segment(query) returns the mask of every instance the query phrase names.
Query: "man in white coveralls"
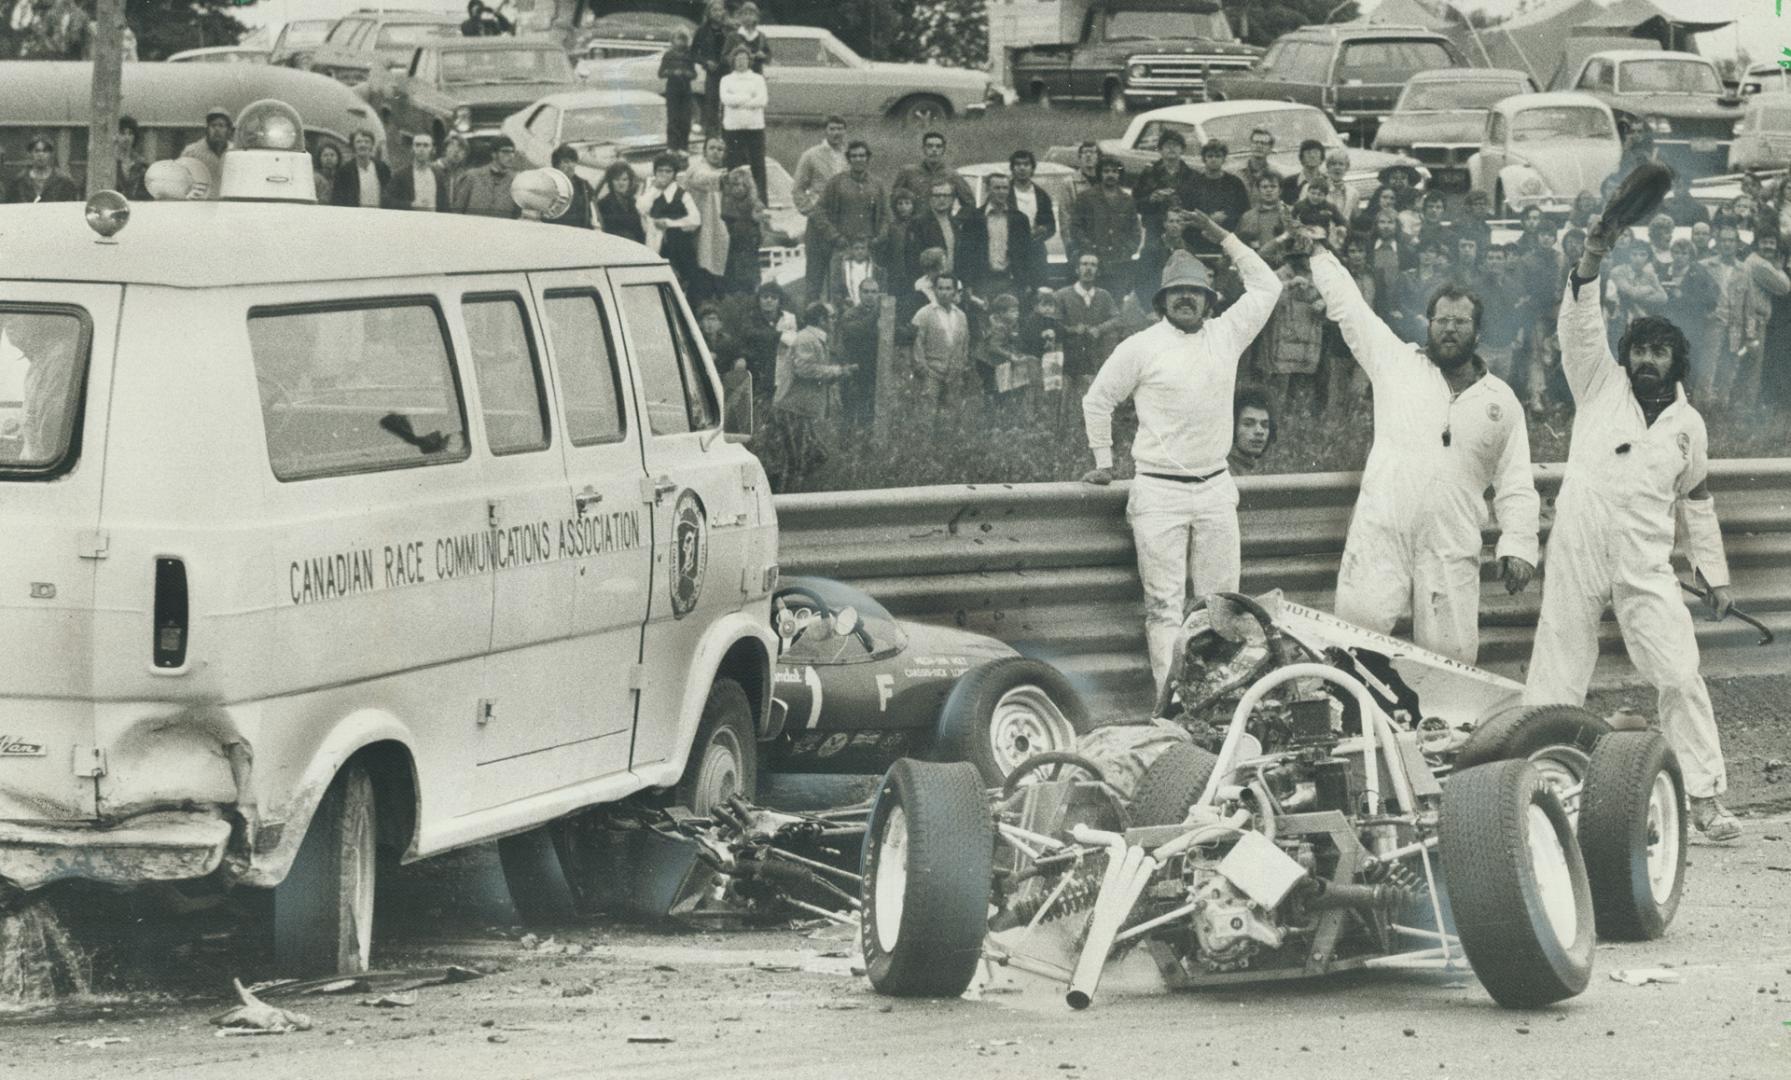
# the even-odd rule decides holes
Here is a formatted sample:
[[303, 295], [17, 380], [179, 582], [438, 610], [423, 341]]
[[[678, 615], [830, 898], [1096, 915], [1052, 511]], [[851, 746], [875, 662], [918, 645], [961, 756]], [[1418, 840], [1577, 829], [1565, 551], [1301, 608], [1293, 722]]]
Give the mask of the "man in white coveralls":
[[1135, 474], [1127, 506], [1145, 597], [1145, 625], [1152, 671], [1159, 692], [1168, 676], [1191, 577], [1196, 596], [1239, 588], [1241, 543], [1236, 511], [1239, 493], [1226, 465], [1233, 440], [1232, 404], [1239, 360], [1273, 313], [1282, 288], [1281, 280], [1253, 250], [1202, 212], [1186, 210], [1178, 219], [1195, 227], [1234, 263], [1246, 291], [1222, 316], [1207, 318], [1216, 298], [1207, 268], [1185, 251], [1176, 251], [1164, 268], [1153, 305], [1162, 320], [1122, 342], [1107, 359], [1083, 399], [1085, 427], [1097, 467], [1083, 475], [1084, 482], [1103, 485], [1113, 481], [1111, 419], [1116, 406], [1131, 397], [1139, 424], [1133, 447]]
[[1731, 606], [1727, 565], [1713, 499], [1707, 489], [1706, 424], [1683, 393], [1689, 347], [1684, 334], [1665, 318], [1641, 317], [1628, 324], [1614, 359], [1609, 348], [1597, 284], [1602, 259], [1615, 238], [1595, 231], [1571, 277], [1557, 319], [1563, 367], [1576, 407], [1571, 445], [1551, 538], [1541, 615], [1529, 668], [1525, 704], [1583, 704], [1598, 652], [1597, 626], [1604, 608], [1611, 604], [1634, 667], [1655, 687], [1662, 731], [1681, 763], [1694, 825], [1711, 840], [1733, 840], [1742, 834], [1740, 824], [1717, 799], [1728, 787], [1713, 707], [1701, 675], [1693, 625], [1670, 562], [1677, 520], [1683, 524], [1691, 563], [1710, 585], [1710, 603], [1720, 619]]
[[[1402, 614], [1412, 614], [1414, 640], [1421, 646], [1469, 664], [1477, 661], [1481, 539], [1487, 487], [1495, 489], [1494, 509], [1501, 532], [1496, 551], [1506, 589], [1514, 593], [1528, 586], [1537, 560], [1540, 501], [1533, 482], [1524, 410], [1507, 384], [1489, 372], [1476, 351], [1483, 313], [1480, 297], [1451, 284], [1440, 287], [1427, 303], [1428, 342], [1423, 348], [1400, 339], [1372, 310], [1347, 270], [1329, 250], [1311, 255], [1312, 279], [1351, 352], [1373, 383], [1374, 437], [1347, 536], [1338, 579], [1335, 614], [1362, 627], [1388, 634]], [[1312, 239], [1302, 232], [1293, 238], [1294, 251], [1312, 247]]]

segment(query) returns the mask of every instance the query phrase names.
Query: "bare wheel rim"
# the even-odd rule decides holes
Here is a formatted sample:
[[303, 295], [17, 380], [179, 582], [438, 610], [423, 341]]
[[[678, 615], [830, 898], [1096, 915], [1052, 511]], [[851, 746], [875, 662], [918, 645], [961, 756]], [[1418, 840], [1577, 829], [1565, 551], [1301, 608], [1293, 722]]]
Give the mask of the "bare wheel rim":
[[1651, 786], [1647, 812], [1647, 868], [1651, 895], [1656, 904], [1666, 904], [1670, 899], [1678, 879], [1680, 852], [1680, 806], [1677, 787], [1669, 773], [1663, 770], [1657, 773]]
[[900, 805], [895, 805], [886, 813], [879, 842], [876, 870], [874, 927], [878, 945], [885, 952], [893, 952], [899, 937], [908, 872], [908, 835], [905, 812]]
[[1075, 743], [1075, 729], [1043, 688], [1027, 684], [1008, 689], [998, 700], [991, 715], [988, 734], [993, 758], [1004, 776], [1011, 773], [1026, 760], [1039, 753], [1072, 750]]
[[1577, 828], [1581, 791], [1590, 766], [1590, 756], [1575, 747], [1563, 745], [1553, 745], [1536, 750], [1528, 759], [1541, 775], [1548, 787], [1561, 801], [1571, 823]]
[[342, 892], [350, 908], [345, 913], [353, 951], [348, 960], [359, 963], [355, 970], [364, 971], [369, 967], [372, 942], [376, 876], [376, 839], [372, 812], [373, 800], [370, 783], [363, 778], [347, 793], [341, 862]]
[[705, 815], [724, 803], [729, 797], [743, 792], [742, 767], [744, 756], [737, 734], [732, 728], [723, 726], [716, 729], [704, 751], [692, 795], [695, 813]]
[[1571, 947], [1577, 932], [1578, 916], [1574, 884], [1565, 853], [1553, 822], [1542, 807], [1532, 804], [1526, 809], [1526, 846], [1539, 902], [1550, 930], [1563, 949]]

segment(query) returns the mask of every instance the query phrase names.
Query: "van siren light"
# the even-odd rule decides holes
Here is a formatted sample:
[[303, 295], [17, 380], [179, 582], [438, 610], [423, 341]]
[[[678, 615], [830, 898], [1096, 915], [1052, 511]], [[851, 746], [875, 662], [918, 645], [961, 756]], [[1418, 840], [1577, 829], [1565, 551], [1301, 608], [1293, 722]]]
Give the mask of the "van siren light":
[[289, 103], [265, 98], [247, 105], [235, 118], [235, 146], [224, 155], [219, 197], [226, 200], [316, 203], [313, 162], [306, 150], [305, 128], [299, 113]]

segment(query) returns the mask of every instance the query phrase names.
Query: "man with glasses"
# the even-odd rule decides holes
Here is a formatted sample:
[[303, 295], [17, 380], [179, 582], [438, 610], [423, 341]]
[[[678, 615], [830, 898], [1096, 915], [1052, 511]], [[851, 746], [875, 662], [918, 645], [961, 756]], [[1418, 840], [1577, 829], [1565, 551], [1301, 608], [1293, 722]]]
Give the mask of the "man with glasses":
[[1279, 187], [1283, 177], [1269, 163], [1268, 159], [1276, 143], [1276, 137], [1268, 128], [1260, 126], [1252, 129], [1249, 142], [1250, 152], [1238, 174], [1244, 181], [1247, 190], [1253, 193], [1258, 190], [1258, 184], [1263, 177], [1273, 177]]
[[1339, 617], [1380, 633], [1390, 633], [1399, 618], [1410, 613], [1416, 644], [1469, 664], [1477, 660], [1481, 538], [1485, 490], [1494, 489], [1494, 511], [1501, 532], [1496, 551], [1505, 588], [1514, 594], [1528, 586], [1537, 560], [1540, 501], [1533, 482], [1524, 410], [1508, 385], [1489, 372], [1476, 351], [1483, 312], [1480, 297], [1449, 282], [1431, 294], [1426, 310], [1427, 344], [1405, 342], [1373, 312], [1349, 273], [1328, 249], [1314, 251], [1314, 237], [1302, 228], [1288, 237], [1290, 251], [1311, 254], [1311, 278], [1350, 350], [1373, 386], [1374, 437], [1344, 549], [1334, 610]]
[[503, 218], [517, 218], [520, 212], [510, 192], [514, 171], [515, 149], [509, 137], [499, 136], [494, 144], [491, 160], [485, 168], [469, 170], [452, 193], [455, 212]]

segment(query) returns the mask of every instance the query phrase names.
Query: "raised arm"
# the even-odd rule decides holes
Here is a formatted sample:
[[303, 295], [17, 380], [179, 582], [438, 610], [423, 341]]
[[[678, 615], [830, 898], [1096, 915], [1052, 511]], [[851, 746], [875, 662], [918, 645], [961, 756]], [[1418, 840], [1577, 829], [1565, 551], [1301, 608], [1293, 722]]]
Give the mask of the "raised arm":
[[1604, 313], [1597, 285], [1603, 258], [1609, 251], [1610, 240], [1595, 228], [1588, 237], [1585, 251], [1567, 282], [1557, 321], [1557, 333], [1562, 355], [1562, 368], [1575, 401], [1583, 401], [1598, 391], [1608, 379], [1620, 377], [1621, 371], [1610, 349], [1606, 331]]
[[1244, 284], [1245, 292], [1224, 314], [1207, 322], [1203, 331], [1219, 354], [1240, 357], [1259, 334], [1274, 312], [1283, 288], [1281, 279], [1254, 250], [1212, 218], [1198, 210], [1182, 211], [1183, 219], [1198, 228], [1209, 241], [1216, 243], [1235, 266]]
[[1348, 271], [1329, 250], [1316, 250], [1310, 259], [1312, 281], [1325, 303], [1325, 315], [1337, 324], [1351, 353], [1374, 383], [1405, 360], [1415, 356], [1413, 346], [1399, 337], [1373, 310]]

